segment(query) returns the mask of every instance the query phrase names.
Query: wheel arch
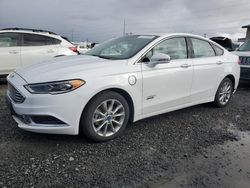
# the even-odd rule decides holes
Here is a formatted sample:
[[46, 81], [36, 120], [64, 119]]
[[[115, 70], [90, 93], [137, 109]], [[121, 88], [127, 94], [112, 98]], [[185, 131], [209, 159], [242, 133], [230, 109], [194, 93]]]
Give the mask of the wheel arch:
[[233, 87], [235, 90], [235, 77], [231, 74], [228, 75], [224, 78], [229, 78], [232, 82], [233, 83]]
[[92, 96], [83, 109], [82, 112], [79, 124], [79, 132], [80, 134], [82, 130], [81, 129], [81, 125], [80, 127], [82, 117], [85, 111], [92, 100], [98, 95], [106, 91], [112, 91], [117, 93], [121, 95], [125, 98], [128, 103], [129, 107], [129, 123], [133, 122], [134, 120], [134, 114], [135, 110], [134, 106], [134, 102], [130, 94], [125, 90], [120, 88], [114, 87], [112, 88], [110, 88], [104, 89], [98, 92]]

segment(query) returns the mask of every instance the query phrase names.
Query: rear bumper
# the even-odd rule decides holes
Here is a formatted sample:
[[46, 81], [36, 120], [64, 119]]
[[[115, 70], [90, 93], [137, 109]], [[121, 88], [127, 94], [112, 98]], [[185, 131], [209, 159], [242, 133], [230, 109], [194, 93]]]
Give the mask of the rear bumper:
[[249, 82], [250, 78], [250, 66], [249, 68], [247, 67], [241, 67], [240, 80], [248, 80]]

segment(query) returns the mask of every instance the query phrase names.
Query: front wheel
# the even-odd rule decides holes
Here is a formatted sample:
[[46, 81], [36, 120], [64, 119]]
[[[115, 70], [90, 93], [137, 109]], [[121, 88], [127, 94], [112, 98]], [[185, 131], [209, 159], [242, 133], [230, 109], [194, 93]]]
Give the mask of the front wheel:
[[80, 125], [82, 129], [85, 136], [95, 141], [107, 141], [112, 139], [118, 136], [122, 133], [126, 126], [128, 122], [129, 118], [129, 107], [127, 102], [125, 98], [121, 95], [115, 92], [110, 91], [106, 91], [99, 94], [90, 101], [85, 110], [82, 116]]
[[214, 103], [216, 106], [221, 108], [226, 106], [229, 102], [232, 96], [233, 92], [233, 85], [232, 81], [228, 78], [225, 78], [221, 83], [218, 89], [216, 94]]

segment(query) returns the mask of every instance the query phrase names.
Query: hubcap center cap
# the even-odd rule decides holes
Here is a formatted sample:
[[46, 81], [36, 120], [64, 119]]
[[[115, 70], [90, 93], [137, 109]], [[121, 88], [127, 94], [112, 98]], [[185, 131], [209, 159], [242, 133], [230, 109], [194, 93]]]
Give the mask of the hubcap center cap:
[[110, 121], [114, 118], [110, 115], [109, 114], [106, 118], [107, 121], [110, 122], [112, 122]]

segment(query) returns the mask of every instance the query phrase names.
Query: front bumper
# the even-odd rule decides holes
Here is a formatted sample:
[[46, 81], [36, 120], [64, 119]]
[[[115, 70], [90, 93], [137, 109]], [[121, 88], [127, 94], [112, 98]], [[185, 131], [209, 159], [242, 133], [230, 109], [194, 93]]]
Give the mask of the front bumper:
[[[56, 134], [60, 134], [75, 135], [79, 133], [79, 125], [82, 112], [87, 102], [79, 95], [73, 91], [68, 93], [56, 95], [44, 94], [32, 94], [27, 91], [24, 87], [27, 83], [17, 74], [15, 74], [14, 77], [8, 77], [8, 82], [13, 86], [20, 91], [21, 94], [25, 97], [25, 101], [22, 103], [16, 103], [11, 99], [9, 91], [7, 91], [7, 102], [14, 120], [18, 123], [18, 127], [28, 131], [40, 133]], [[59, 121], [41, 121], [42, 118], [37, 122], [37, 117], [49, 117]]]

